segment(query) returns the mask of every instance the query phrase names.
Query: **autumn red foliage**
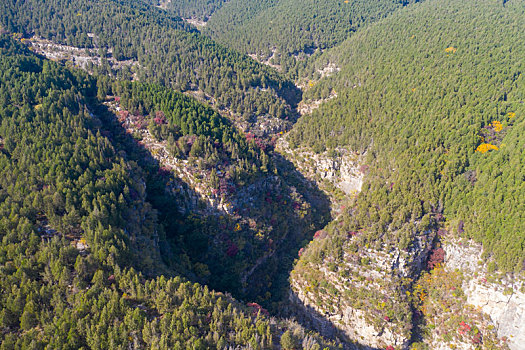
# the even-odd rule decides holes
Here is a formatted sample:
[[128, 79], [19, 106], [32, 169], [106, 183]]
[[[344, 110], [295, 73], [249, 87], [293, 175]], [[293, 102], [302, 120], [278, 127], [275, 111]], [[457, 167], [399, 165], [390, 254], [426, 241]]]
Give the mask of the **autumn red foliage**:
[[125, 110], [121, 110], [120, 112], [119, 110], [119, 121], [122, 122], [129, 117], [129, 112]]
[[436, 248], [431, 251], [429, 259], [427, 265], [429, 269], [432, 269], [441, 264], [444, 262], [445, 253], [443, 249], [441, 248]]
[[446, 233], [448, 233], [446, 229], [442, 228], [439, 228], [437, 232], [438, 236], [442, 237], [446, 235], [448, 234]]
[[364, 164], [359, 167], [359, 171], [363, 174], [366, 174], [368, 172], [369, 168], [369, 166], [365, 164]]
[[171, 173], [170, 169], [164, 166], [160, 166], [158, 170], [158, 175], [165, 177], [169, 176]]
[[461, 320], [460, 325], [458, 330], [460, 334], [464, 334], [471, 331], [471, 329], [470, 325], [469, 325], [463, 321], [462, 322]]
[[359, 233], [356, 231], [349, 231], [347, 234], [347, 235], [349, 238], [357, 235]]
[[459, 221], [458, 225], [458, 229], [457, 230], [459, 234], [460, 232], [460, 234], [464, 232], [464, 223], [463, 221]]
[[472, 342], [474, 344], [481, 344], [482, 342], [482, 336], [481, 332], [476, 333], [473, 337]]
[[157, 111], [155, 114], [154, 122], [158, 125], [167, 124], [166, 118], [163, 112], [161, 111]]

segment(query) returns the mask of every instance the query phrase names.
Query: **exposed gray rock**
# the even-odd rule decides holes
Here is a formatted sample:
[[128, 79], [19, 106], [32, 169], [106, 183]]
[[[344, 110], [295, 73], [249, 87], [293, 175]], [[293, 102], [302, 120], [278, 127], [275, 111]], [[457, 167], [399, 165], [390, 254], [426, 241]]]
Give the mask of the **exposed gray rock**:
[[466, 244], [452, 240], [443, 246], [446, 256], [445, 261], [447, 269], [457, 269], [462, 270], [466, 278], [463, 288], [467, 296], [467, 303], [480, 308], [485, 313], [489, 315], [497, 328], [498, 338], [507, 337], [510, 350], [525, 350], [525, 295], [522, 291], [523, 281], [503, 277], [498, 283], [487, 282], [487, 271], [486, 262], [480, 264], [482, 251], [482, 246], [471, 241]]
[[354, 195], [361, 191], [364, 179], [364, 175], [359, 169], [363, 156], [343, 148], [337, 148], [333, 153], [325, 152], [317, 154], [307, 149], [290, 150], [289, 146], [285, 138], [281, 138], [278, 142], [277, 147], [278, 151], [282, 152], [288, 159], [292, 160], [294, 164], [301, 173], [308, 178], [320, 184], [324, 181], [331, 183], [348, 195]]
[[[300, 303], [298, 309], [302, 308], [304, 316], [322, 333], [329, 336], [334, 332], [344, 339], [348, 339], [371, 349], [384, 348], [389, 345], [402, 349], [407, 349], [409, 345], [411, 324], [402, 322], [398, 323], [384, 321], [382, 317], [377, 315], [377, 310], [372, 310], [362, 306], [356, 306], [355, 302], [345, 296], [355, 290], [365, 290], [375, 295], [378, 300], [385, 300], [393, 297], [388, 288], [384, 288], [384, 283], [394, 285], [403, 279], [417, 278], [431, 250], [434, 233], [430, 231], [417, 235], [408, 251], [393, 250], [389, 252], [379, 251], [363, 247], [356, 256], [344, 252], [343, 260], [337, 262], [339, 271], [345, 270], [350, 271], [350, 277], [343, 277], [339, 272], [331, 271], [328, 266], [333, 259], [328, 257], [323, 264], [311, 268], [321, 272], [321, 280], [326, 281], [337, 290], [337, 296], [327, 293], [315, 294], [301, 275], [292, 273], [291, 281], [293, 293], [290, 298], [291, 302]], [[398, 284], [396, 287], [401, 299], [403, 292]], [[363, 259], [370, 261], [369, 265], [364, 265], [359, 262]]]

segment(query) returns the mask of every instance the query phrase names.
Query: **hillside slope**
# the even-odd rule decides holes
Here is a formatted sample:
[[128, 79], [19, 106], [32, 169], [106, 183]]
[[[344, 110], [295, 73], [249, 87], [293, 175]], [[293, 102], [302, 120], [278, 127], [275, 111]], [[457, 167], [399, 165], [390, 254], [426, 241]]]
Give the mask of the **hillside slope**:
[[[213, 41], [168, 11], [169, 1], [123, 0], [54, 0], [42, 2], [30, 0], [1, 2], [0, 33], [0, 339], [1, 348], [240, 348], [311, 349], [343, 347], [353, 349], [522, 349], [525, 288], [525, 88], [523, 74], [525, 62], [525, 4], [519, 0], [495, 1], [428, 0], [420, 3], [389, 1], [366, 2], [262, 1], [198, 1], [193, 16], [211, 17], [205, 32], [297, 78], [304, 67], [324, 78], [309, 82], [301, 105], [306, 113], [283, 139], [278, 137], [296, 121], [296, 106], [303, 94], [277, 71]], [[287, 320], [271, 318], [259, 303], [275, 314], [291, 315], [335, 341], [330, 341]], [[179, 11], [191, 11], [192, 2], [181, 1]], [[35, 55], [35, 49], [59, 63]], [[191, 97], [210, 102], [215, 110]], [[73, 64], [89, 72], [72, 69]]]
[[[305, 349], [336, 348], [333, 344], [289, 321], [270, 319], [258, 304], [245, 305], [224, 294], [184, 280], [162, 263], [158, 243], [166, 239], [161, 216], [149, 201], [155, 193], [153, 178], [161, 183], [153, 170], [159, 166], [148, 165], [133, 148], [121, 149], [120, 136], [95, 112], [104, 109], [97, 97], [97, 79], [35, 56], [23, 45], [3, 35], [0, 39], [0, 190], [0, 316], [1, 322], [0, 341], [2, 349], [29, 348], [157, 348], [162, 349], [185, 348], [205, 349], [238, 346], [257, 348], [279, 348], [304, 344]], [[186, 100], [181, 102], [187, 108], [197, 107]]]
[[[299, 120], [288, 138], [291, 145], [312, 148], [318, 152], [344, 146], [366, 155], [362, 165], [367, 173], [360, 195], [303, 253], [292, 276], [292, 283], [301, 300], [322, 313], [353, 337], [364, 336], [367, 343], [406, 346], [419, 331], [411, 326], [424, 321], [411, 309], [420, 302], [412, 299], [420, 271], [427, 268], [427, 258], [439, 256], [433, 253], [443, 236], [475, 240], [483, 244], [484, 256], [492, 269], [515, 279], [523, 277], [525, 232], [523, 212], [525, 178], [522, 167], [525, 156], [521, 135], [525, 127], [523, 69], [525, 50], [522, 32], [518, 28], [524, 20], [523, 2], [479, 1], [475, 3], [451, 0], [435, 0], [401, 10], [388, 18], [368, 27], [320, 58], [319, 67], [331, 62], [342, 68], [338, 74], [322, 80], [305, 95], [307, 99], [325, 98], [336, 91], [337, 97]], [[364, 318], [362, 333], [355, 335], [355, 318], [349, 317], [352, 313]], [[329, 307], [334, 294], [339, 298], [341, 306]], [[371, 331], [365, 327], [374, 325]]]
[[275, 1], [245, 2], [233, 0], [223, 5], [220, 9], [213, 14], [206, 26], [206, 33], [223, 42], [229, 43], [242, 52], [255, 53], [267, 53], [273, 48], [277, 49], [284, 55], [301, 52], [310, 49], [333, 47], [336, 43], [340, 42], [365, 23], [379, 19], [409, 3], [408, 1], [376, 1], [372, 2], [354, 1], [319, 1], [309, 0], [293, 1], [285, 0]]
[[170, 10], [183, 18], [197, 20], [205, 23], [211, 15], [223, 6], [228, 0], [179, 0], [175, 1], [169, 0], [148, 0], [158, 7]]

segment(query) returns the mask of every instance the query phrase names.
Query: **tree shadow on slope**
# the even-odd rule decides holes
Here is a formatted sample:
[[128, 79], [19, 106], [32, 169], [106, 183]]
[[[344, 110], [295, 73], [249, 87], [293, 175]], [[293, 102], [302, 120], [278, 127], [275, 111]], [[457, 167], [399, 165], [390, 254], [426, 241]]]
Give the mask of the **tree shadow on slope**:
[[[284, 254], [297, 256], [297, 251], [311, 239], [316, 228], [324, 226], [329, 218], [329, 202], [327, 197], [293, 169], [293, 165], [278, 155], [274, 156], [278, 175], [269, 171], [231, 193], [229, 201], [232, 206], [227, 213], [214, 212], [212, 216], [199, 213], [203, 203], [199, 203], [199, 195], [180, 179], [162, 167], [148, 149], [131, 135], [121, 124], [114, 113], [106, 105], [94, 103], [95, 112], [102, 120], [101, 131], [105, 133], [114, 146], [126, 159], [136, 162], [143, 171], [142, 176], [146, 184], [146, 199], [157, 211], [161, 229], [159, 233], [159, 246], [165, 263], [179, 272], [181, 264], [186, 275], [198, 282], [207, 283], [218, 290], [232, 292], [236, 297], [252, 299], [259, 294], [266, 294], [267, 288], [248, 288], [252, 267], [262, 265], [270, 257], [276, 255], [282, 258], [284, 250], [293, 250]], [[266, 235], [260, 244], [253, 236], [265, 230]], [[195, 268], [208, 271], [194, 271]], [[288, 267], [294, 262], [291, 258]]]
[[[328, 319], [327, 315], [323, 315], [313, 308], [303, 304], [291, 290], [289, 277], [301, 250], [312, 240], [316, 231], [325, 227], [331, 219], [330, 210], [330, 199], [314, 182], [304, 177], [295, 167], [293, 163], [284, 158], [281, 154], [275, 153], [274, 158], [280, 179], [284, 182], [285, 186], [302, 195], [310, 206], [309, 221], [304, 217], [288, 216], [288, 235], [273, 255], [269, 256], [264, 263], [254, 267], [250, 276], [247, 280], [248, 285], [245, 290], [244, 298], [255, 301], [269, 309], [271, 313], [284, 317], [290, 317], [295, 319], [305, 328], [314, 330], [328, 338], [340, 341], [344, 349], [379, 350], [379, 349], [360, 344], [350, 339]], [[307, 222], [310, 226], [306, 227]]]
[[[289, 289], [289, 283], [288, 278], [301, 249], [305, 247], [312, 239], [316, 231], [326, 226], [330, 219], [330, 201], [327, 195], [317, 187], [314, 182], [306, 178], [297, 170], [293, 164], [278, 153], [274, 153], [273, 158], [277, 171], [277, 176], [281, 182], [281, 188], [288, 198], [292, 197], [291, 201], [284, 201], [275, 209], [280, 213], [278, 225], [283, 225], [285, 233], [282, 240], [276, 243], [276, 249], [261, 263], [254, 266], [246, 279], [243, 297], [260, 303], [274, 313], [281, 313], [283, 306], [287, 304]], [[293, 201], [298, 198], [302, 200]]]
[[[202, 262], [206, 262], [206, 257], [211, 241], [206, 228], [209, 223], [192, 211], [202, 207], [203, 203], [199, 199], [200, 195], [196, 192], [185, 182], [163, 166], [145, 145], [128, 132], [118, 119], [116, 114], [106, 105], [93, 101], [90, 105], [102, 122], [94, 129], [99, 129], [109, 140], [120, 155], [128, 161], [136, 163], [141, 172], [139, 175], [145, 186], [145, 200], [155, 211], [158, 235], [156, 242], [150, 242], [158, 253], [157, 261], [141, 261], [140, 251], [136, 252], [139, 261], [135, 260], [133, 266], [138, 268], [146, 275], [152, 277], [160, 275], [181, 275], [194, 282], [209, 284], [209, 278], [198, 270], [202, 268]], [[211, 287], [226, 292], [231, 292], [226, 288]]]
[[[174, 182], [183, 182], [171, 173], [163, 171], [159, 161], [119, 123], [114, 113], [103, 104], [95, 104], [95, 113], [103, 121], [101, 131], [106, 133], [116, 150], [127, 159], [136, 162], [142, 170], [147, 190], [146, 200], [157, 210], [161, 230], [158, 241], [153, 243], [159, 251], [164, 264], [156, 264], [142, 271], [149, 276], [181, 274], [192, 281], [207, 284], [213, 289], [230, 293], [235, 297], [246, 302], [258, 302], [276, 315], [294, 317], [306, 327], [320, 331], [325, 336], [341, 340], [345, 347], [374, 350], [369, 347], [358, 347], [321, 314], [299, 302], [290, 303], [291, 294], [289, 276], [301, 249], [311, 241], [315, 232], [330, 222], [330, 201], [327, 195], [313, 182], [305, 178], [292, 163], [276, 152], [272, 158], [277, 172], [262, 177], [236, 194], [239, 199], [234, 215], [244, 220], [257, 219], [279, 231], [278, 237], [266, 253], [250, 260], [250, 247], [244, 247], [233, 257], [210, 248], [224, 233], [215, 234], [214, 239], [210, 239], [210, 230], [224, 231], [214, 217], [211, 224], [204, 218], [197, 218], [191, 213], [183, 213], [184, 198], [179, 198], [165, 190]], [[195, 271], [195, 267], [207, 263], [209, 275]], [[200, 196], [186, 185], [185, 191], [196, 197]], [[235, 269], [239, 260], [243, 262], [242, 269]]]

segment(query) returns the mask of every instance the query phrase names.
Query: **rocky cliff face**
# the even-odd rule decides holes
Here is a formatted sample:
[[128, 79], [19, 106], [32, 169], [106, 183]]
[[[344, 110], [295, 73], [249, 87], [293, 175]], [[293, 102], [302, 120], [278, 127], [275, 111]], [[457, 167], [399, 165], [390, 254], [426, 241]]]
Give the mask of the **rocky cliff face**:
[[[341, 238], [319, 236], [309, 247], [304, 258], [300, 260], [291, 276], [292, 292], [290, 299], [302, 308], [304, 317], [328, 336], [331, 332], [337, 334], [349, 343], [373, 349], [384, 348], [388, 346], [403, 349], [408, 348], [412, 326], [412, 312], [407, 292], [425, 262], [432, 245], [433, 232], [426, 232], [418, 235], [408, 251], [401, 251], [394, 249], [389, 252], [375, 250], [363, 247], [354, 252], [351, 246], [357, 237], [349, 238], [342, 246], [342, 257], [337, 258], [337, 253], [316, 262], [315, 252], [319, 245], [331, 245], [330, 240], [336, 241]], [[325, 319], [324, 325], [319, 319]]]
[[[408, 349], [414, 339], [413, 332], [420, 335], [423, 343], [431, 349], [509, 349], [513, 350], [524, 349], [525, 323], [524, 282], [488, 273], [487, 264], [481, 261], [482, 246], [471, 242], [461, 243], [447, 237], [444, 246], [446, 261], [431, 271], [426, 270], [427, 259], [434, 239], [433, 231], [421, 233], [406, 252], [394, 249], [389, 252], [373, 250], [366, 247], [352, 247], [358, 237], [353, 236], [344, 241], [340, 235], [332, 236], [322, 231], [303, 253], [291, 276], [291, 286], [290, 301], [297, 306], [303, 319], [313, 327], [327, 336], [337, 336], [345, 341], [349, 349], [381, 349], [391, 346], [397, 349]], [[415, 299], [404, 297], [410, 295]]]
[[[391, 327], [386, 320], [369, 315], [364, 304], [359, 303], [353, 296], [360, 297], [362, 293], [373, 293], [373, 289], [378, 289], [382, 287], [376, 280], [370, 278], [355, 286], [350, 286], [347, 278], [340, 278], [336, 273], [329, 271], [323, 266], [319, 270], [322, 274], [321, 283], [317, 286], [310, 281], [295, 277], [292, 282], [292, 291], [290, 295], [290, 301], [296, 305], [303, 320], [324, 335], [330, 337], [337, 336], [344, 340], [350, 349], [359, 349], [363, 347], [369, 349], [383, 348], [390, 345], [406, 347], [409, 335], [399, 330], [397, 326]], [[385, 297], [381, 295], [374, 295], [372, 299], [382, 301]], [[323, 284], [333, 291], [322, 289]], [[352, 297], [346, 298], [348, 293], [355, 293]], [[338, 292], [334, 293], [333, 288]]]
[[291, 150], [285, 138], [281, 138], [277, 144], [277, 151], [294, 163], [298, 171], [311, 180], [316, 182], [319, 187], [329, 191], [328, 185], [340, 189], [345, 195], [354, 195], [361, 191], [363, 183], [364, 175], [360, 168], [362, 157], [363, 156], [344, 148], [339, 148], [331, 152], [325, 152], [318, 154], [307, 149], [299, 149]]
[[479, 308], [491, 318], [497, 331], [497, 335], [505, 340], [511, 350], [520, 350], [525, 349], [525, 285], [523, 281], [514, 280], [506, 276], [493, 277], [488, 271], [486, 262], [481, 257], [483, 247], [471, 241], [466, 243], [451, 241], [444, 245], [446, 256], [446, 268], [450, 270], [460, 269], [466, 278], [463, 283], [463, 288], [467, 297], [467, 303]]

